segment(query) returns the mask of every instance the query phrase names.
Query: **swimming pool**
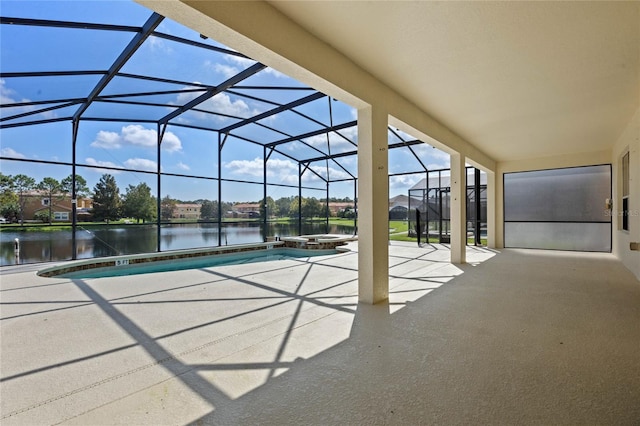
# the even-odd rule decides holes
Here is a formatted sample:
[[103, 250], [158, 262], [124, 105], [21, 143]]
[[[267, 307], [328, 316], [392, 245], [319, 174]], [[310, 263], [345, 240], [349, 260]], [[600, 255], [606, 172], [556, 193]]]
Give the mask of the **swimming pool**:
[[218, 250], [206, 252], [195, 251], [166, 252], [149, 256], [122, 256], [110, 259], [97, 259], [92, 262], [83, 261], [67, 263], [40, 271], [37, 275], [45, 277], [84, 278], [97, 278], [123, 276], [150, 273], [203, 268], [226, 265], [232, 265], [288, 259], [296, 259], [335, 254], [345, 250], [329, 249], [321, 249], [313, 250], [266, 245], [246, 247], [242, 250], [235, 247], [229, 250]]

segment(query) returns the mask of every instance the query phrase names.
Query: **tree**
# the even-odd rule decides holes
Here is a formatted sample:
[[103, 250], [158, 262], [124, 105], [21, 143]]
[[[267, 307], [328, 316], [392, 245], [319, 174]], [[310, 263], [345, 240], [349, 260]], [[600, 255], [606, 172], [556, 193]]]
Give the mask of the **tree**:
[[269, 215], [273, 216], [276, 210], [276, 206], [275, 202], [272, 197], [268, 196], [267, 195], [266, 202], [266, 213], [265, 210], [265, 206], [264, 199], [260, 200], [259, 206], [260, 218], [263, 219], [267, 216], [264, 215]]
[[302, 216], [310, 219], [314, 217], [320, 216], [322, 212], [322, 206], [318, 200], [314, 197], [309, 197], [307, 198], [303, 198], [302, 211]]
[[104, 174], [95, 186], [93, 192], [93, 216], [95, 220], [103, 220], [108, 223], [111, 220], [116, 220], [120, 218], [121, 202], [119, 190], [114, 177], [109, 174]]
[[141, 183], [136, 186], [130, 185], [126, 188], [126, 193], [123, 198], [123, 212], [125, 217], [133, 217], [138, 222], [156, 219], [156, 199], [152, 196], [150, 187], [145, 183]]
[[[81, 197], [83, 198], [89, 195], [90, 191], [88, 187], [85, 179], [81, 176], [76, 174], [76, 180], [75, 185], [76, 193], [75, 191], [76, 198]], [[61, 186], [63, 192], [73, 195], [72, 186], [73, 179], [73, 175], [69, 175], [60, 182]]]
[[168, 195], [161, 199], [161, 216], [162, 220], [170, 220], [174, 215], [176, 208], [177, 200], [171, 198], [170, 195]]
[[46, 177], [37, 185], [37, 189], [44, 192], [45, 197], [46, 196], [48, 208], [49, 215], [48, 216], [48, 222], [51, 226], [53, 214], [52, 210], [53, 208], [53, 202], [54, 198], [58, 199], [62, 198], [60, 196], [62, 189], [61, 185], [59, 181], [50, 177]]
[[278, 217], [285, 217], [289, 215], [289, 212], [292, 200], [293, 197], [282, 197], [275, 201], [275, 215]]
[[0, 216], [9, 219], [16, 218], [19, 211], [19, 206], [18, 197], [15, 193], [15, 187], [13, 177], [8, 175], [5, 175], [0, 172]]
[[36, 187], [36, 183], [34, 179], [30, 177], [23, 174], [19, 174], [13, 177], [13, 186], [18, 196], [19, 218], [21, 226], [23, 225], [24, 219], [24, 212], [27, 199], [26, 198], [26, 193], [32, 190]]
[[200, 218], [206, 220], [217, 218], [217, 201], [203, 200], [201, 205], [200, 214]]
[[297, 220], [299, 217], [300, 212], [299, 209], [299, 198], [300, 197], [296, 196], [290, 199], [289, 210], [288, 215], [289, 217]]
[[40, 221], [44, 223], [51, 223], [52, 217], [51, 218], [51, 213], [48, 209], [43, 211], [39, 211], [34, 214], [34, 219]]
[[13, 177], [9, 175], [4, 175], [1, 171], [0, 173], [0, 194], [4, 194], [8, 192], [13, 192], [14, 188]]

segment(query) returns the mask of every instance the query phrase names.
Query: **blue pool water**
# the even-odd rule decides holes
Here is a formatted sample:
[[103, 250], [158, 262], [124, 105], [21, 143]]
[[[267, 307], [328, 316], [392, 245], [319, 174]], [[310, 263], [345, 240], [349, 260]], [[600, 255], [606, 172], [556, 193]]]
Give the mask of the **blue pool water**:
[[147, 263], [105, 267], [72, 272], [58, 276], [68, 278], [97, 278], [123, 276], [140, 274], [195, 269], [226, 265], [232, 265], [288, 259], [295, 259], [326, 255], [337, 254], [338, 250], [308, 250], [288, 248], [275, 248], [271, 249], [199, 257], [148, 262]]

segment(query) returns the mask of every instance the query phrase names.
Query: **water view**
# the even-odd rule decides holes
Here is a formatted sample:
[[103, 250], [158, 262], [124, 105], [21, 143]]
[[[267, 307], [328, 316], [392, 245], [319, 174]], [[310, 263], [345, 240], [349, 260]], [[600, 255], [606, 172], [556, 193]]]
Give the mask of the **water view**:
[[[77, 259], [140, 253], [157, 252], [157, 229], [155, 225], [124, 225], [81, 229], [76, 230]], [[72, 258], [72, 230], [12, 232], [5, 231], [0, 233], [0, 265], [5, 265], [67, 260]], [[161, 251], [214, 246], [218, 246], [218, 224], [174, 224], [161, 226], [160, 240]], [[221, 233], [222, 245], [250, 243], [264, 241], [265, 235], [264, 223], [243, 223], [224, 224]], [[303, 223], [302, 234], [326, 233], [339, 234], [354, 234], [354, 226], [329, 224], [328, 233], [325, 222]], [[297, 223], [273, 223], [267, 225], [266, 235], [290, 236], [299, 234]], [[14, 244], [15, 237], [20, 240], [20, 257], [16, 260]]]

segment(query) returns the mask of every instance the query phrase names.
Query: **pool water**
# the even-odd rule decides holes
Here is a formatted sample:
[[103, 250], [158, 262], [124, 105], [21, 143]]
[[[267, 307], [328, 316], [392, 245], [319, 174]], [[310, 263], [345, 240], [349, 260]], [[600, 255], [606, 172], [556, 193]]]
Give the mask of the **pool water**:
[[68, 278], [98, 278], [124, 276], [141, 274], [205, 268], [217, 266], [232, 265], [290, 259], [296, 259], [335, 254], [339, 252], [333, 249], [325, 250], [309, 250], [289, 248], [275, 248], [264, 250], [258, 250], [239, 253], [223, 254], [173, 260], [156, 261], [138, 264], [122, 265], [83, 270], [66, 273], [57, 276]]

